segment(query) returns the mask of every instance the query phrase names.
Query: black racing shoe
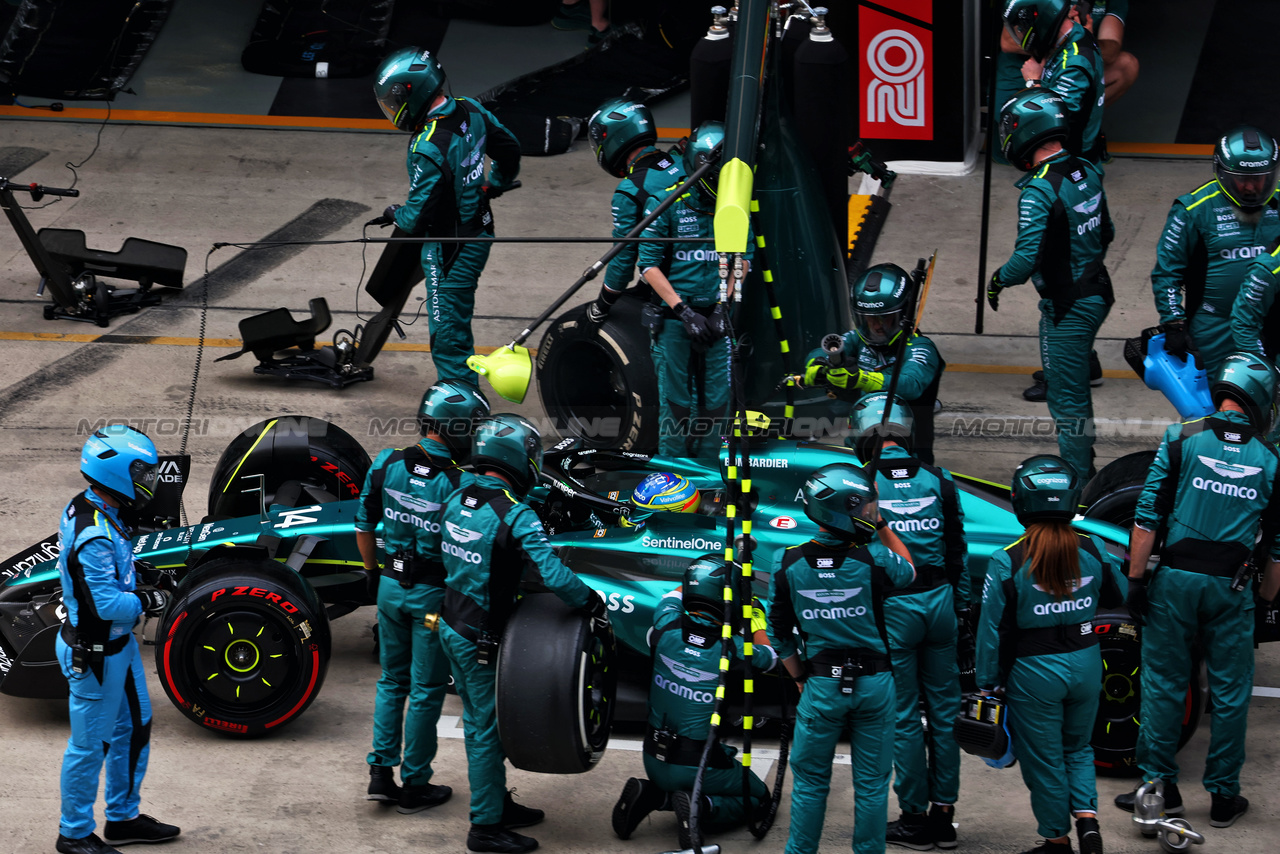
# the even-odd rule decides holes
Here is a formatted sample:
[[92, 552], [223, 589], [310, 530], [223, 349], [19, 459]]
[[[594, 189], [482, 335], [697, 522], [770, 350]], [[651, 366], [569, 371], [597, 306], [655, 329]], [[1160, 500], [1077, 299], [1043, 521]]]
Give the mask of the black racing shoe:
[[401, 788], [394, 780], [394, 767], [378, 765], [369, 765], [369, 772], [370, 779], [367, 790], [367, 800], [378, 801], [390, 805], [399, 801], [401, 793]]
[[920, 851], [928, 851], [934, 849], [934, 839], [929, 827], [929, 817], [923, 813], [902, 812], [899, 819], [888, 824], [886, 830], [886, 843]]
[[1095, 816], [1084, 816], [1076, 820], [1076, 832], [1081, 854], [1104, 854], [1104, 852], [1099, 823]]
[[538, 809], [532, 808], [516, 803], [513, 797], [515, 790], [513, 789], [505, 793], [502, 821], [503, 826], [509, 829], [515, 829], [533, 826], [543, 821], [545, 817], [545, 811]]
[[141, 814], [133, 819], [126, 821], [106, 821], [104, 829], [104, 837], [106, 842], [112, 845], [121, 845], [139, 843], [157, 843], [169, 841], [179, 836], [181, 831], [179, 827], [163, 823], [146, 814]]
[[1237, 820], [1247, 812], [1249, 804], [1248, 800], [1240, 795], [1232, 796], [1224, 796], [1216, 794], [1211, 794], [1212, 803], [1210, 817], [1210, 826], [1218, 828], [1224, 828], [1232, 826]]
[[929, 829], [935, 845], [940, 849], [949, 850], [957, 847], [957, 836], [954, 824], [955, 812], [954, 805], [950, 810], [946, 810], [935, 803], [931, 808], [928, 816], [929, 824]]
[[[1164, 811], [1165, 815], [1171, 817], [1182, 816], [1185, 811], [1180, 793], [1176, 783], [1165, 783], [1164, 788], [1164, 796], [1165, 800]], [[1133, 812], [1136, 795], [1136, 790], [1116, 796], [1114, 800], [1115, 806], [1127, 812]]]
[[442, 804], [449, 800], [452, 794], [452, 790], [450, 786], [429, 784], [421, 786], [406, 785], [401, 789], [398, 801], [397, 812], [405, 815], [417, 813]]
[[118, 850], [105, 843], [95, 834], [90, 834], [85, 837], [72, 839], [59, 834], [56, 844], [56, 851], [62, 854], [121, 854]]
[[[680, 791], [671, 794], [672, 807], [677, 819], [678, 842], [681, 850], [693, 849], [694, 842], [691, 821], [692, 796], [690, 792]], [[711, 802], [706, 795], [701, 797], [699, 808], [699, 826], [709, 816], [711, 809]], [[700, 831], [697, 835], [699, 845], [703, 844]]]
[[653, 811], [661, 807], [665, 799], [665, 792], [648, 779], [628, 778], [621, 795], [612, 812], [612, 826], [616, 835], [623, 840], [628, 839], [644, 818]]
[[1047, 383], [1043, 375], [1043, 371], [1036, 371], [1033, 375], [1033, 385], [1024, 390], [1022, 395], [1025, 400], [1032, 402], [1045, 402], [1047, 398]]
[[1049, 840], [1043, 840], [1041, 844], [1035, 848], [1022, 852], [1022, 854], [1069, 854], [1073, 850], [1069, 840], [1064, 843], [1056, 843]]
[[552, 21], [553, 28], [569, 31], [578, 30], [592, 30], [591, 16], [589, 4], [589, 0], [580, 0], [575, 4], [571, 5], [559, 4]]
[[523, 854], [538, 849], [538, 843], [535, 839], [518, 834], [500, 825], [483, 825], [471, 824], [466, 841], [467, 854], [482, 854], [486, 852], [498, 852], [498, 854]]

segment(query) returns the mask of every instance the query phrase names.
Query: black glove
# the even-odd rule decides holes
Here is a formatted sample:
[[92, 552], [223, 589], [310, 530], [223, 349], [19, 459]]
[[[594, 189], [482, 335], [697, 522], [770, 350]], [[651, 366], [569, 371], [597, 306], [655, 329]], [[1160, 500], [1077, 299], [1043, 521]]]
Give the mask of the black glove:
[[582, 609], [592, 620], [599, 622], [608, 623], [608, 609], [605, 600], [594, 591], [591, 591], [588, 599]]
[[141, 602], [144, 614], [150, 617], [157, 617], [162, 614], [169, 600], [168, 594], [160, 590], [150, 589], [134, 590], [134, 594]]
[[1178, 319], [1164, 324], [1165, 338], [1165, 351], [1183, 362], [1187, 359], [1189, 346], [1191, 342], [1187, 332], [1185, 320]]
[[395, 224], [395, 212], [402, 206], [397, 204], [387, 206], [381, 216], [375, 218], [366, 223], [366, 225], [377, 225], [383, 227]]
[[1000, 281], [1000, 268], [997, 268], [992, 274], [991, 278], [988, 285], [986, 295], [988, 304], [993, 312], [998, 312], [999, 296], [1004, 288]]
[[621, 292], [613, 291], [605, 285], [596, 300], [588, 305], [586, 316], [590, 322], [600, 326], [608, 316], [613, 306], [621, 296]]
[[367, 595], [371, 601], [377, 603], [381, 575], [380, 571], [376, 570], [372, 572], [365, 570], [366, 579], [365, 577]]
[[711, 343], [717, 338], [708, 319], [682, 301], [673, 308], [674, 313], [684, 326], [687, 335], [693, 343], [706, 345]]
[[174, 590], [176, 586], [173, 574], [160, 570], [150, 563], [145, 561], [134, 561], [135, 576], [142, 585], [170, 592]]
[[1148, 610], [1148, 578], [1144, 576], [1139, 578], [1130, 577], [1128, 591], [1125, 602], [1128, 609], [1135, 622], [1144, 626]]

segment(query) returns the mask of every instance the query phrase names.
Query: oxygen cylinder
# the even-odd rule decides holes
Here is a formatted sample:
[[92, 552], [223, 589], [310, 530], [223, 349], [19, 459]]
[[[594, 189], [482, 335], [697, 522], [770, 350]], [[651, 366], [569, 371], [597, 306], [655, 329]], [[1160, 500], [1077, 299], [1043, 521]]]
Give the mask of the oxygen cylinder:
[[690, 58], [691, 128], [696, 128], [705, 121], [712, 120], [725, 121], [733, 46], [733, 35], [725, 7], [716, 5], [712, 10], [713, 22], [707, 33], [695, 46]]
[[790, 115], [795, 116], [795, 79], [794, 70], [796, 53], [799, 47], [808, 41], [812, 27], [812, 19], [799, 16], [792, 16], [788, 20], [779, 44], [781, 60], [780, 64], [781, 70], [780, 77], [783, 89], [783, 109]]
[[817, 167], [821, 191], [835, 231], [843, 240], [848, 230], [848, 153], [851, 142], [848, 89], [849, 57], [842, 45], [834, 39], [825, 23], [826, 8], [818, 7], [807, 39], [797, 47], [792, 71], [796, 133]]
[[1150, 388], [1162, 392], [1175, 407], [1182, 419], [1200, 418], [1212, 414], [1215, 410], [1209, 388], [1205, 369], [1197, 366], [1194, 356], [1190, 355], [1184, 362], [1167, 353], [1164, 348], [1165, 334], [1152, 335], [1147, 344], [1147, 354], [1143, 360], [1144, 369], [1143, 376], [1144, 383]]

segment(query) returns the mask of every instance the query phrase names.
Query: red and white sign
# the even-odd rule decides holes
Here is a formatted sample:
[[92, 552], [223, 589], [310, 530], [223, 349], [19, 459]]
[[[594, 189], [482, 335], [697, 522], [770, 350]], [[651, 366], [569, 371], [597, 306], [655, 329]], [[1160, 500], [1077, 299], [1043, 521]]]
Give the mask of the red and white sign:
[[863, 6], [859, 10], [860, 74], [862, 89], [862, 107], [860, 119], [860, 137], [867, 138], [932, 140], [934, 136], [932, 100], [934, 75], [932, 33], [923, 27]]
[[795, 519], [789, 516], [781, 516], [770, 520], [769, 525], [776, 528], [783, 529], [791, 529], [797, 527], [797, 523]]

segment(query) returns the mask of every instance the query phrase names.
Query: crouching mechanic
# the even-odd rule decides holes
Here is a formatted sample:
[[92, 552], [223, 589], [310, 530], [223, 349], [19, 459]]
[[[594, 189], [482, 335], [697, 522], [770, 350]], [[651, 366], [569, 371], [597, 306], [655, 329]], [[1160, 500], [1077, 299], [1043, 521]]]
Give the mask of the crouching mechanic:
[[[730, 362], [727, 308], [719, 302], [719, 257], [710, 243], [668, 243], [645, 242], [640, 245], [638, 266], [654, 292], [656, 302], [646, 309], [653, 321], [651, 351], [659, 382], [660, 435], [659, 453], [669, 456], [685, 456], [714, 460], [720, 449], [719, 435], [730, 394]], [[708, 238], [712, 236], [719, 167], [712, 169], [644, 230], [643, 238]], [[725, 135], [722, 122], [706, 121], [691, 135], [683, 156], [685, 170], [690, 175], [706, 162], [717, 162]], [[650, 197], [644, 215], [651, 214], [663, 198]], [[749, 237], [743, 275], [753, 252], [754, 238]]]
[[[853, 836], [854, 854], [871, 854], [885, 850], [887, 792], [893, 756], [894, 690], [880, 598], [888, 588], [908, 587], [915, 578], [907, 549], [878, 513], [874, 475], [853, 464], [837, 463], [814, 470], [801, 489], [807, 516], [822, 528], [816, 537], [780, 552], [772, 574], [768, 637], [801, 691], [791, 756], [792, 769], [791, 830], [785, 854], [817, 852], [822, 834], [834, 752], [844, 729], [850, 726], [853, 785], [856, 795]], [[798, 648], [796, 630], [804, 643]], [[880, 543], [871, 542], [879, 531]]]
[[500, 414], [482, 422], [474, 433], [471, 461], [476, 480], [448, 497], [441, 512], [441, 547], [446, 573], [445, 600], [439, 632], [463, 706], [463, 721], [471, 796], [470, 827], [465, 847], [471, 852], [527, 852], [538, 848], [537, 840], [512, 832], [514, 828], [530, 826], [543, 820], [544, 812], [515, 803], [506, 789], [505, 755], [497, 730], [495, 693], [497, 645], [516, 604], [519, 584], [528, 564], [544, 585], [569, 605], [582, 610], [596, 620], [607, 620], [606, 603], [555, 556], [535, 512], [520, 500], [538, 479], [542, 458], [541, 436], [534, 426], [516, 414]]
[[[370, 777], [366, 798], [398, 806], [398, 812], [409, 815], [446, 802], [451, 795], [451, 787], [430, 783], [437, 746], [436, 729], [450, 674], [435, 624], [443, 604], [445, 575], [440, 553], [440, 506], [446, 495], [472, 481], [472, 475], [458, 467], [469, 455], [474, 425], [490, 412], [487, 400], [469, 385], [445, 381], [430, 387], [422, 398], [417, 419], [423, 439], [408, 448], [382, 450], [368, 472], [356, 514], [356, 540], [378, 609], [380, 673], [375, 700], [373, 744], [367, 759]], [[403, 789], [395, 783], [394, 768], [400, 761], [403, 723]], [[379, 532], [387, 559], [380, 571], [377, 558]]]
[[[654, 809], [674, 809], [677, 818], [680, 849], [692, 848], [693, 842], [690, 823], [691, 791], [706, 741], [714, 708], [720, 659], [720, 629], [726, 605], [726, 588], [730, 588], [740, 567], [712, 554], [694, 560], [685, 571], [682, 586], [664, 596], [656, 609], [650, 644], [653, 654], [653, 680], [650, 687], [643, 762], [649, 779], [629, 778], [611, 816], [615, 834], [627, 840], [643, 818]], [[753, 771], [750, 775], [750, 805], [743, 803], [743, 769], [730, 747], [720, 743], [712, 749], [702, 783], [699, 810], [701, 828], [714, 832], [733, 828], [744, 821], [748, 812], [762, 809], [770, 803], [769, 790]], [[753, 620], [751, 662], [756, 673], [773, 670], [778, 660], [769, 644], [762, 610]], [[740, 669], [745, 656], [743, 640], [735, 635], [731, 660]]]
[[[438, 60], [425, 50], [408, 46], [387, 56], [375, 75], [374, 92], [383, 113], [400, 130], [413, 133], [406, 163], [411, 183], [405, 204], [388, 206], [382, 218], [413, 236], [446, 237], [493, 237], [494, 229], [489, 200], [511, 188], [520, 168], [519, 140], [473, 98], [445, 96], [446, 75]], [[426, 282], [431, 353], [438, 381], [453, 380], [476, 386], [479, 378], [465, 364], [475, 349], [471, 325], [478, 281], [490, 253], [490, 242], [440, 244], [427, 242], [422, 245], [421, 260]], [[485, 171], [485, 155], [493, 159], [487, 178]]]
[[[644, 217], [646, 207], [652, 197], [663, 198], [683, 181], [685, 174], [681, 160], [656, 148], [656, 125], [650, 111], [645, 105], [622, 98], [615, 98], [604, 102], [588, 121], [588, 136], [600, 166], [608, 173], [620, 179], [612, 197], [613, 235], [615, 239], [625, 237]], [[627, 243], [609, 263], [599, 296], [588, 308], [586, 317], [593, 323], [602, 323], [633, 277], [638, 255], [638, 243]]]
[[[1229, 354], [1211, 390], [1218, 411], [1209, 417], [1168, 427], [1148, 474], [1138, 505], [1130, 545], [1130, 611], [1144, 621], [1138, 765], [1145, 780], [1163, 780], [1166, 814], [1183, 815], [1176, 752], [1196, 636], [1201, 635], [1214, 707], [1203, 785], [1211, 795], [1210, 824], [1227, 828], [1248, 810], [1248, 800], [1240, 795], [1240, 772], [1245, 759], [1245, 737], [1254, 670], [1253, 629], [1255, 604], [1249, 588], [1250, 560], [1261, 527], [1267, 540], [1259, 545], [1269, 556], [1260, 597], [1270, 603], [1280, 586], [1277, 477], [1280, 470], [1275, 447], [1262, 438], [1275, 419], [1276, 370], [1265, 360], [1253, 354]], [[1164, 543], [1157, 569], [1148, 573], [1148, 560], [1159, 536]], [[1134, 794], [1118, 795], [1116, 806], [1132, 812]]]
[[[61, 818], [56, 850], [65, 854], [113, 854], [115, 845], [162, 842], [179, 836], [180, 829], [140, 813], [140, 788], [148, 766], [151, 713], [145, 671], [133, 629], [141, 616], [160, 616], [169, 598], [161, 589], [137, 589], [137, 583], [161, 587], [168, 576], [133, 560], [132, 542], [121, 513], [139, 508], [153, 496], [159, 460], [154, 444], [144, 433], [123, 425], [111, 425], [95, 432], [84, 444], [79, 467], [90, 486], [68, 503], [60, 519], [58, 568], [67, 617], [56, 639], [56, 655], [70, 688], [69, 711], [71, 731], [61, 769]], [[105, 842], [95, 834], [94, 807], [104, 762], [106, 766]]]
[[946, 365], [933, 342], [915, 331], [910, 316], [912, 280], [903, 268], [893, 264], [879, 264], [867, 269], [853, 289], [855, 329], [844, 334], [840, 352], [831, 353], [819, 348], [809, 353], [802, 385], [826, 389], [831, 396], [851, 402], [866, 394], [887, 388], [897, 357], [900, 335], [909, 335], [902, 357], [903, 361], [895, 396], [906, 402], [912, 413], [914, 454], [921, 461], [933, 464], [934, 408], [941, 377]]
[[[856, 450], [867, 467], [879, 449], [874, 466], [880, 513], [910, 551], [917, 576], [910, 586], [886, 591], [883, 610], [896, 690], [896, 723], [894, 733], [894, 785], [902, 815], [888, 826], [886, 842], [918, 850], [956, 848], [954, 805], [958, 795], [960, 763], [959, 748], [953, 735], [953, 724], [961, 709], [957, 640], [962, 627], [967, 633], [968, 582], [965, 562], [967, 551], [959, 496], [950, 473], [920, 461], [911, 455], [911, 416], [897, 400], [883, 419], [889, 395], [882, 392], [864, 396], [855, 406], [850, 418]], [[922, 727], [920, 710], [922, 694], [929, 724], [927, 739]]]

